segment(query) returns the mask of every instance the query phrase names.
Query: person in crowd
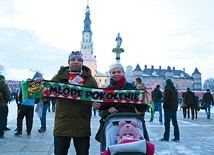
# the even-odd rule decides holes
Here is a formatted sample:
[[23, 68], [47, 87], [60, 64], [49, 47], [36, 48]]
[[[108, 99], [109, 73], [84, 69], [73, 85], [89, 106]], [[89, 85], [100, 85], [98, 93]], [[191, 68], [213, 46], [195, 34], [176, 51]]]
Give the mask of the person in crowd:
[[165, 87], [163, 100], [164, 118], [164, 123], [165, 129], [164, 133], [163, 138], [160, 139], [160, 141], [169, 141], [170, 131], [170, 122], [172, 119], [172, 123], [174, 127], [174, 138], [171, 140], [175, 141], [179, 141], [180, 140], [180, 136], [178, 124], [177, 119], [177, 114], [178, 102], [177, 104], [178, 98], [178, 93], [173, 84], [170, 78], [166, 80], [166, 85]]
[[[144, 82], [143, 84], [141, 78], [137, 77], [139, 78], [136, 78], [134, 82], [136, 86], [136, 88], [142, 90], [147, 91], [146, 86], [145, 87]], [[151, 107], [148, 106], [147, 110], [145, 111], [150, 112], [150, 109]], [[151, 108], [151, 115], [155, 114], [153, 113]], [[143, 115], [144, 118], [145, 114], [145, 112]]]
[[[10, 98], [7, 104], [7, 109], [8, 109], [6, 114], [6, 118], [8, 118], [9, 110], [8, 105], [8, 103], [9, 105], [12, 100], [12, 95], [11, 94], [13, 93], [9, 87], [10, 86], [8, 86], [10, 94]], [[8, 131], [11, 130], [11, 129], [7, 127], [7, 125], [8, 119], [6, 119], [4, 131]], [[3, 81], [4, 82], [5, 82], [5, 78], [1, 80]]]
[[8, 108], [8, 104], [10, 100], [10, 91], [8, 86], [5, 82], [5, 77], [2, 75], [0, 75], [0, 139], [3, 139], [4, 137], [4, 132], [6, 128], [7, 124], [7, 118], [9, 110]]
[[185, 120], [186, 116], [187, 114], [188, 120], [190, 118], [190, 114], [189, 109], [185, 102], [185, 92], [183, 92], [182, 95], [182, 101], [181, 106], [183, 113], [183, 117]]
[[55, 112], [55, 108], [56, 100], [57, 99], [53, 98], [51, 99], [52, 111], [53, 112]]
[[[136, 78], [135, 85], [136, 83], [136, 88], [140, 90], [142, 90], [146, 92], [147, 92], [145, 85], [142, 83], [140, 78]], [[144, 111], [142, 114], [141, 112], [138, 114], [142, 115], [143, 118], [145, 118], [145, 112], [148, 110]], [[149, 106], [146, 108], [149, 109]], [[138, 81], [138, 82], [137, 83], [137, 81]], [[137, 110], [137, 112], [138, 112], [138, 111]]]
[[16, 99], [17, 109], [17, 114], [19, 110], [22, 102], [22, 95], [19, 95], [23, 92], [21, 92], [22, 90], [21, 86], [17, 91]]
[[42, 133], [46, 131], [46, 118], [48, 107], [50, 104], [50, 99], [46, 98], [42, 98], [41, 100], [42, 104], [42, 115], [40, 119], [41, 124], [41, 128], [39, 129], [38, 130], [39, 133]]
[[[7, 124], [8, 120], [9, 119], [7, 119], [5, 125], [4, 131], [7, 131], [12, 130], [8, 127], [7, 126], [8, 122]], [[9, 118], [8, 117], [9, 111], [9, 107], [8, 110], [6, 118]], [[10, 100], [8, 103], [10, 104]]]
[[[19, 95], [21, 95], [17, 98], [22, 98], [22, 102], [20, 101], [18, 102], [21, 102], [20, 108], [18, 112], [17, 123], [17, 127], [16, 131], [14, 135], [17, 136], [21, 136], [22, 134], [23, 122], [24, 116], [26, 119], [26, 127], [27, 135], [30, 136], [31, 134], [31, 132], [33, 124], [34, 109], [34, 105], [38, 102], [38, 99], [31, 98], [23, 99], [23, 91], [22, 89]], [[33, 79], [27, 79], [27, 80], [22, 82], [22, 84], [27, 82], [31, 83]], [[22, 88], [23, 90], [23, 87]]]
[[[6, 118], [7, 118], [6, 123], [5, 123], [5, 128], [4, 128], [4, 131], [8, 131], [11, 130], [10, 128], [7, 127], [7, 124], [8, 124], [8, 114], [9, 114], [9, 107], [7, 111], [7, 115]], [[12, 94], [11, 89], [9, 88], [9, 91], [10, 91], [10, 99], [7, 105], [10, 104], [10, 103], [13, 100], [11, 94]], [[8, 86], [9, 87], [9, 86]]]
[[[128, 123], [123, 120], [122, 120], [118, 123], [119, 129], [120, 127], [119, 132], [117, 139], [117, 144], [107, 147], [109, 148], [100, 155], [111, 155], [110, 150], [117, 152], [118, 151], [125, 151], [123, 152], [130, 151], [130, 150], [134, 152], [136, 151], [144, 153], [146, 155], [153, 155], [155, 151], [155, 145], [145, 140], [142, 134], [138, 128], [137, 127], [137, 122], [134, 120], [133, 120], [129, 123]], [[118, 144], [123, 144], [137, 142], [135, 141], [140, 141], [139, 146], [138, 144], [131, 148], [130, 147], [129, 145], [120, 145]], [[145, 147], [142, 146], [147, 146]], [[126, 149], [127, 147], [127, 151]]]
[[[142, 105], [136, 104], [137, 105], [131, 104], [112, 103], [105, 104], [107, 103], [101, 103], [103, 104], [97, 103], [99, 108], [96, 109], [99, 109], [99, 114], [102, 120], [108, 116], [110, 114], [112, 114], [120, 112], [132, 112], [142, 114], [146, 111], [148, 107], [146, 104]], [[133, 83], [127, 82], [125, 76], [124, 77], [125, 72], [124, 71], [124, 67], [119, 63], [115, 63], [111, 65], [109, 70], [110, 76], [110, 84], [105, 88], [107, 89], [118, 90], [116, 89], [131, 90], [135, 90], [136, 88], [136, 87]], [[145, 139], [149, 141], [148, 133], [144, 123], [143, 127], [145, 127], [144, 130], [145, 131], [144, 134]], [[96, 137], [98, 137], [99, 129]], [[95, 139], [98, 140], [99, 142], [99, 139]]]
[[49, 99], [49, 103], [47, 109], [48, 112], [51, 112], [50, 105], [51, 104]]
[[[161, 91], [160, 90], [160, 85], [156, 85], [156, 87], [152, 92], [152, 100], [154, 104], [154, 112], [157, 111], [159, 112], [159, 122], [162, 126], [163, 123], [162, 118], [162, 101], [163, 95]], [[151, 117], [149, 122], [153, 122], [154, 117]]]
[[[18, 115], [22, 102], [22, 88], [20, 87], [17, 91], [16, 99], [17, 109], [17, 117], [18, 119]], [[17, 131], [17, 128], [14, 130]]]
[[198, 117], [198, 112], [200, 109], [200, 107], [199, 96], [195, 95], [195, 101], [196, 105], [194, 109], [195, 115], [194, 114], [196, 120]]
[[[65, 99], [57, 99], [56, 102], [55, 116], [54, 129], [54, 151], [55, 155], [68, 155], [68, 150], [70, 146], [71, 139], [72, 137], [74, 146], [77, 155], [89, 155], [90, 139], [91, 132], [90, 125], [90, 121], [92, 113], [92, 105], [96, 107], [98, 104], [93, 103], [88, 101], [73, 100]], [[83, 54], [79, 51], [72, 51], [68, 58], [68, 66], [64, 67], [61, 67], [57, 74], [51, 80], [55, 82], [60, 82], [80, 85], [88, 87], [97, 88], [98, 86], [96, 81], [91, 74], [91, 70], [87, 67], [83, 65]], [[73, 79], [79, 79], [78, 81]]]
[[141, 90], [145, 90], [146, 89], [144, 84], [142, 82], [141, 77], [140, 79], [139, 77], [135, 79], [135, 84], [137, 89], [139, 89], [139, 86]]
[[[194, 115], [197, 102], [196, 104], [196, 100], [194, 92], [191, 91], [190, 88], [187, 88], [187, 92], [186, 90], [185, 95], [184, 101], [185, 99], [184, 103], [187, 105], [188, 109], [192, 110], [191, 111], [192, 120], [193, 118], [194, 120]], [[189, 110], [188, 111], [188, 119], [190, 115], [189, 113]]]
[[205, 105], [204, 106], [206, 112], [207, 118], [208, 119], [210, 119], [210, 115], [211, 113], [210, 112], [211, 108], [211, 104], [213, 107], [214, 103], [213, 97], [210, 91], [210, 89], [206, 89], [206, 93], [204, 93], [202, 100], [203, 101]]

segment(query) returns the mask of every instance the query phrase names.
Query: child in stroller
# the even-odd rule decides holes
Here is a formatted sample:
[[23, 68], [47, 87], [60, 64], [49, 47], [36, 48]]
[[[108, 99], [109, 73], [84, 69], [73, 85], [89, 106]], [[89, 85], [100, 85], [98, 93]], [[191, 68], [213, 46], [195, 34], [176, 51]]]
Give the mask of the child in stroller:
[[154, 153], [154, 145], [148, 142], [149, 141], [144, 138], [144, 129], [143, 125], [144, 123], [144, 119], [138, 115], [134, 113], [118, 113], [114, 114], [108, 115], [103, 126], [101, 129], [101, 151], [102, 155], [153, 155]]

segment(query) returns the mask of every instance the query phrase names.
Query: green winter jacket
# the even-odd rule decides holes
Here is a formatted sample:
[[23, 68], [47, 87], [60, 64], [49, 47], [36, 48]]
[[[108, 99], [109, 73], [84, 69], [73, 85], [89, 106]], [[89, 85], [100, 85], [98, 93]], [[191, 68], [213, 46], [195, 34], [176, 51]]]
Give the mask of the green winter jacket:
[[4, 81], [0, 81], [0, 106], [6, 106], [7, 104], [10, 100], [10, 91], [8, 86]]
[[[90, 124], [91, 114], [92, 102], [82, 101], [73, 100], [67, 99], [57, 99], [56, 102], [55, 120], [54, 127], [54, 135], [59, 136], [80, 137], [90, 136], [91, 135]], [[89, 87], [98, 88], [97, 83], [91, 74], [91, 70], [88, 67], [84, 66], [82, 68], [82, 72], [84, 79], [84, 86]], [[59, 70], [59, 71], [57, 75], [52, 78], [52, 81], [59, 82], [68, 83], [68, 71], [69, 67], [64, 67]]]

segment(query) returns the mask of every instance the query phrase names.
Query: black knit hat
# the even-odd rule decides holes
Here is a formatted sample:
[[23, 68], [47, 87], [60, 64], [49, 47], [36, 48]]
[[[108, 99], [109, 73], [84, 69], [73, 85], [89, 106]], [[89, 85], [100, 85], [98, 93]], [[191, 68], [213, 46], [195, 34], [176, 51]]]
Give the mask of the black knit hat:
[[5, 77], [2, 75], [0, 75], [0, 80], [5, 80]]
[[172, 80], [171, 79], [167, 79], [166, 82], [166, 84], [172, 84]]
[[69, 63], [71, 59], [76, 58], [81, 59], [82, 63], [83, 61], [83, 56], [81, 52], [79, 51], [72, 51], [69, 56], [68, 59], [68, 63]]

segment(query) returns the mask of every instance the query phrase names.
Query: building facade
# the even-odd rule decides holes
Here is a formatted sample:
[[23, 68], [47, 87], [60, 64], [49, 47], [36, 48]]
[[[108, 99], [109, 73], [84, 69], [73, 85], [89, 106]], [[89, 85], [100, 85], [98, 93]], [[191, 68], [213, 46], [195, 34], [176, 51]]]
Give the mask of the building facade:
[[153, 64], [150, 69], [147, 65], [145, 65], [143, 71], [141, 68], [139, 64], [138, 63], [136, 67], [134, 70], [128, 69], [130, 66], [127, 67], [126, 74], [128, 80], [133, 81], [138, 77], [140, 77], [143, 83], [145, 84], [146, 88], [151, 90], [154, 89], [157, 84], [159, 84], [161, 87], [162, 89], [165, 85], [166, 78], [167, 79], [171, 79], [173, 82], [177, 90], [185, 90], [188, 88], [192, 89], [190, 90], [201, 91], [202, 89], [202, 81], [201, 74], [196, 67], [194, 71], [191, 76], [185, 72], [185, 69], [181, 70], [176, 70], [175, 67], [172, 67], [172, 70], [170, 66], [169, 66], [165, 69], [163, 69], [160, 65], [159, 68], [154, 68]]

